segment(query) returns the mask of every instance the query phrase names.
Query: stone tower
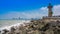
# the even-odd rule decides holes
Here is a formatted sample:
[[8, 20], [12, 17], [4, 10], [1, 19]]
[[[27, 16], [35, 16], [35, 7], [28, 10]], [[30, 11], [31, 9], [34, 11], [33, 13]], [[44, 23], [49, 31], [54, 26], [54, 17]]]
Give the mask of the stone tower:
[[53, 12], [52, 11], [53, 5], [52, 7], [51, 3], [49, 3], [48, 8], [48, 17], [52, 17]]

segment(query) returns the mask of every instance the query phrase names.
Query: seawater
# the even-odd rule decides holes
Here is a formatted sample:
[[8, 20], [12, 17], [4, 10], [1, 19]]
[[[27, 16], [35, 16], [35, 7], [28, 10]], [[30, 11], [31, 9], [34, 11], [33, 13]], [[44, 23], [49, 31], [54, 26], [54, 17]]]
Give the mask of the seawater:
[[8, 27], [13, 25], [17, 25], [21, 23], [23, 23], [27, 21], [31, 21], [29, 20], [0, 20], [0, 30], [5, 28], [9, 28]]

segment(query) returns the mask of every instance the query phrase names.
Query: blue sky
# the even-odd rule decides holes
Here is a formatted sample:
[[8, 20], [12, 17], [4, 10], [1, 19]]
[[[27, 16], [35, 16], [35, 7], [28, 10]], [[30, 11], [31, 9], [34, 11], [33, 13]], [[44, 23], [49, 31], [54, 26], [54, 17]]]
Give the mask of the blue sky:
[[[44, 10], [41, 11], [39, 9], [43, 8], [43, 7], [46, 8], [48, 6], [48, 3], [51, 3], [53, 6], [56, 6], [57, 5], [57, 6], [60, 5], [60, 0], [0, 0], [0, 18], [10, 18], [11, 17], [11, 18], [14, 18], [15, 17], [17, 18], [17, 16], [15, 16], [11, 14], [15, 14], [18, 15], [18, 17], [23, 17], [24, 18], [24, 17], [30, 17], [33, 18], [37, 16], [33, 16], [33, 17], [31, 17], [31, 15], [34, 15], [32, 14], [33, 13], [35, 12], [37, 14], [38, 13], [38, 11], [40, 11], [40, 14], [37, 15], [40, 15], [41, 14], [42, 15], [42, 14], [45, 14], [46, 12], [44, 12]], [[17, 14], [25, 13], [24, 15], [23, 14], [21, 16]], [[26, 16], [26, 15], [29, 14], [30, 16]], [[40, 16], [37, 17], [37, 18], [40, 17]], [[8, 15], [10, 15], [9, 17]], [[26, 14], [26, 13], [28, 13]], [[60, 7], [59, 8], [60, 8]], [[37, 13], [36, 12], [37, 12]], [[30, 14], [29, 13], [30, 13]], [[26, 14], [26, 15], [25, 15]], [[31, 15], [30, 14], [31, 14]], [[47, 15], [47, 14], [46, 14]]]

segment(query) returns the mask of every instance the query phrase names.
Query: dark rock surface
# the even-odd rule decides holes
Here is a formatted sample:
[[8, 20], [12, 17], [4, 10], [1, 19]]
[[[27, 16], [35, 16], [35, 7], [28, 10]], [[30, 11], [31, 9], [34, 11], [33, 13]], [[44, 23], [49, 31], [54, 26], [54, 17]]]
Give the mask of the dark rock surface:
[[60, 34], [60, 22], [59, 21], [46, 23], [44, 22], [40, 22], [40, 20], [32, 20], [34, 21], [30, 21], [32, 22], [27, 24], [29, 25], [22, 26], [24, 25], [18, 27], [14, 27], [14, 26], [10, 28], [10, 31], [5, 29], [2, 31], [5, 31], [1, 34], [51, 34], [49, 33], [56, 34]]

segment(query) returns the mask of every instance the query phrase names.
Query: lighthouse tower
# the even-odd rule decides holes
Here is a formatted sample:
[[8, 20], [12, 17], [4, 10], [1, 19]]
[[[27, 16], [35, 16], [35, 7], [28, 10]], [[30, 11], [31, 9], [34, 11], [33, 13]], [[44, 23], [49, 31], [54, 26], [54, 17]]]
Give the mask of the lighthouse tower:
[[52, 7], [51, 3], [49, 3], [48, 8], [48, 17], [52, 17], [53, 12], [52, 11], [53, 5]]

